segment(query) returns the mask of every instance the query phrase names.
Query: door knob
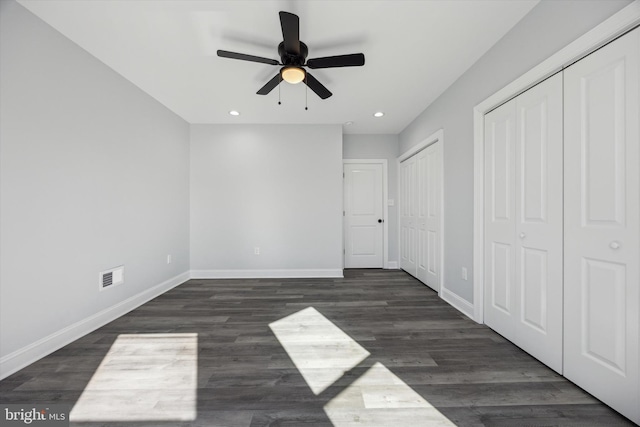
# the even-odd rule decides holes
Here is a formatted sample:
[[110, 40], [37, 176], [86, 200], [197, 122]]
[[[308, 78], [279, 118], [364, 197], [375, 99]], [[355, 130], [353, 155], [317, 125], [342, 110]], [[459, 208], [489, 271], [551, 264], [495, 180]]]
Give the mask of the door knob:
[[379, 220], [376, 222], [381, 223], [383, 222], [383, 219], [377, 219]]
[[521, 232], [519, 236], [522, 240], [523, 239], [526, 237], [526, 234], [523, 232]]
[[614, 250], [619, 248], [620, 246], [619, 242], [615, 241], [613, 241], [609, 244], [610, 248], [614, 249]]

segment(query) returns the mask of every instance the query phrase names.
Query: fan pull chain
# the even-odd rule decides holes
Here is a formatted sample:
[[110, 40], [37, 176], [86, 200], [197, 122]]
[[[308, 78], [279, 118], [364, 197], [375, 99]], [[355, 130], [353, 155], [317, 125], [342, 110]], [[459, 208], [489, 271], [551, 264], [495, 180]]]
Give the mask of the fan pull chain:
[[278, 86], [278, 93], [279, 97], [278, 101], [278, 105], [281, 105], [281, 89], [282, 77], [280, 74], [280, 78]]
[[305, 110], [308, 110], [308, 88], [307, 79], [307, 75], [305, 72]]

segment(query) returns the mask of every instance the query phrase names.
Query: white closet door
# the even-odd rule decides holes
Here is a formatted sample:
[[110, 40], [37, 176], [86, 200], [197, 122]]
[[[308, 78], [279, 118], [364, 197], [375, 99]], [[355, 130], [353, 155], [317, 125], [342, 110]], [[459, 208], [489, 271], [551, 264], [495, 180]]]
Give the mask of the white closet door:
[[416, 154], [418, 186], [418, 247], [417, 278], [437, 292], [439, 291], [440, 275], [440, 185], [441, 173], [440, 169], [441, 143], [435, 143]]
[[634, 421], [640, 423], [639, 365], [640, 257], [639, 239], [640, 205], [640, 164], [639, 149], [640, 93], [639, 82], [640, 30], [635, 30], [570, 66], [565, 72], [565, 286], [564, 310], [565, 322], [564, 370], [565, 376]]
[[563, 157], [562, 76], [559, 72], [516, 98], [515, 189], [515, 217], [516, 221], [514, 306], [516, 314], [514, 342], [526, 351], [556, 371], [562, 374], [562, 334], [563, 262], [562, 258], [563, 224]]
[[515, 318], [514, 296], [515, 276], [514, 272], [515, 240], [515, 160], [516, 104], [514, 99], [485, 115], [485, 233], [484, 255], [485, 259], [484, 298], [485, 304], [484, 315], [485, 323], [513, 342], [515, 335]]
[[485, 320], [486, 324], [558, 372], [562, 372], [562, 267], [562, 166], [562, 76], [557, 74], [486, 115], [485, 120]]
[[400, 164], [401, 174], [400, 172], [401, 186], [400, 210], [401, 236], [401, 268], [414, 276], [417, 275], [417, 213], [416, 161], [415, 156], [404, 161]]

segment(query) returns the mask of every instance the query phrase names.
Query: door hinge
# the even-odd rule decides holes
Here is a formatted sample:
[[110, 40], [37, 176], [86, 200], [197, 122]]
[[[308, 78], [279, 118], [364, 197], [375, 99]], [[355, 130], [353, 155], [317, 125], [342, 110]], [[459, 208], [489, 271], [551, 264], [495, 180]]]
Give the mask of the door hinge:
[[343, 180], [345, 177], [345, 173], [343, 171]]
[[345, 211], [343, 211], [343, 216], [347, 216], [345, 214]]

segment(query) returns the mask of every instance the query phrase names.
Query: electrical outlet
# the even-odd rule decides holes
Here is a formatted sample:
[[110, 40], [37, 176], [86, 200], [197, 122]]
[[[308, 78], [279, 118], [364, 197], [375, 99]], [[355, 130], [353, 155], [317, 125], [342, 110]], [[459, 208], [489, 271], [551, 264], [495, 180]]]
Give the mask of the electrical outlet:
[[173, 255], [169, 254], [168, 253], [167, 258], [166, 260], [167, 264], [171, 264], [172, 262], [172, 256]]
[[254, 247], [254, 254], [256, 255], [260, 255], [260, 248], [258, 247]]
[[464, 280], [468, 280], [468, 274], [467, 269], [466, 267], [462, 267], [461, 274], [462, 279]]

